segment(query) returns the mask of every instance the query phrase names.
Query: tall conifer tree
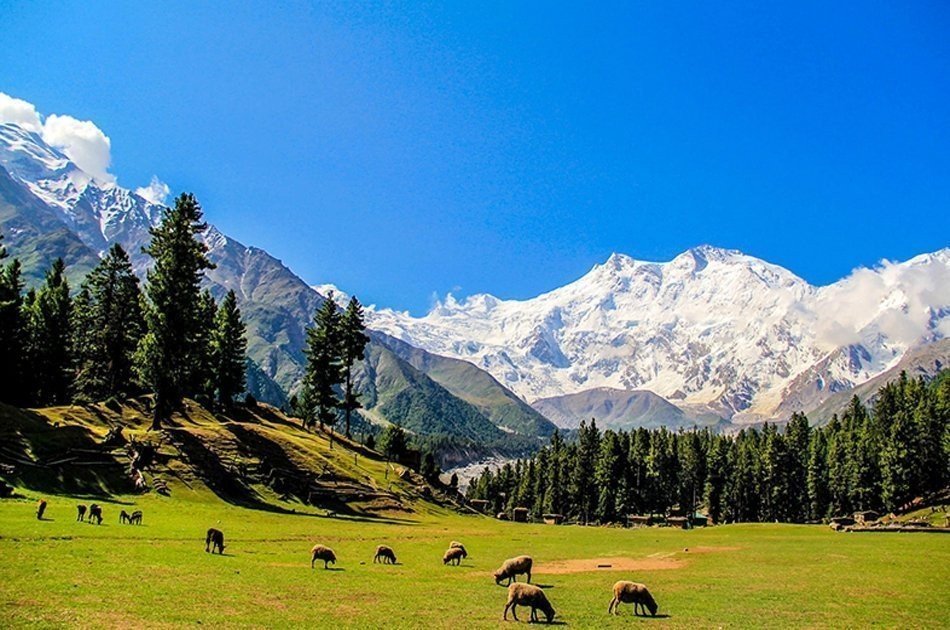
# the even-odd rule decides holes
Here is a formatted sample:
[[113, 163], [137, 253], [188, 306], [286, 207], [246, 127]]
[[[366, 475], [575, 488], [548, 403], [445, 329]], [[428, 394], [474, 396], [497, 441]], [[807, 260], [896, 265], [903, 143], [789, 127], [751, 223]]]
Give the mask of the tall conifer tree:
[[55, 261], [46, 275], [44, 284], [39, 290], [27, 308], [28, 348], [26, 353], [28, 358], [30, 379], [33, 383], [32, 392], [33, 404], [44, 405], [56, 405], [67, 403], [73, 377], [73, 359], [71, 351], [71, 302], [68, 283], [65, 274], [65, 264], [61, 258]]
[[304, 381], [303, 399], [309, 407], [307, 411], [310, 419], [314, 418], [322, 425], [333, 425], [340, 403], [334, 388], [342, 382], [342, 373], [340, 327], [340, 315], [333, 299], [332, 290], [315, 315], [313, 326], [307, 330], [307, 346], [305, 350], [308, 360]]
[[196, 237], [208, 227], [203, 221], [201, 208], [194, 196], [184, 192], [176, 199], [174, 208], [164, 210], [162, 222], [151, 230], [152, 241], [143, 251], [155, 260], [155, 266], [148, 272], [146, 290], [148, 305], [146, 312], [147, 332], [139, 345], [138, 364], [143, 381], [151, 387], [156, 396], [152, 428], [159, 429], [175, 408], [180, 405], [192, 374], [191, 360], [196, 339], [200, 337], [199, 311], [201, 298], [200, 285], [205, 270], [214, 267], [207, 257], [207, 246]]
[[365, 333], [365, 326], [363, 316], [363, 307], [354, 295], [350, 300], [341, 322], [340, 346], [341, 346], [344, 393], [342, 404], [345, 415], [345, 434], [349, 439], [350, 435], [351, 413], [361, 407], [359, 396], [353, 389], [353, 367], [356, 362], [362, 360], [366, 346], [369, 340]]
[[[21, 269], [19, 261], [15, 259], [11, 262], [0, 266], [0, 400], [9, 404], [18, 404], [24, 402], [21, 376], [23, 372], [23, 357], [25, 328], [22, 310], [23, 302], [23, 283], [21, 277]], [[0, 259], [6, 258], [7, 254], [4, 247], [0, 243]]]
[[241, 317], [241, 313], [237, 305], [236, 295], [233, 290], [228, 293], [217, 311], [212, 339], [214, 379], [216, 385], [219, 404], [228, 409], [233, 403], [234, 397], [244, 390], [246, 383], [245, 375], [247, 342], [246, 337], [246, 327]]
[[81, 293], [75, 298], [74, 319], [74, 346], [77, 357], [76, 393], [81, 398], [100, 400], [113, 396], [119, 397], [128, 396], [135, 390], [133, 356], [145, 330], [145, 324], [141, 306], [141, 292], [128, 255], [120, 245], [115, 244], [86, 278]]

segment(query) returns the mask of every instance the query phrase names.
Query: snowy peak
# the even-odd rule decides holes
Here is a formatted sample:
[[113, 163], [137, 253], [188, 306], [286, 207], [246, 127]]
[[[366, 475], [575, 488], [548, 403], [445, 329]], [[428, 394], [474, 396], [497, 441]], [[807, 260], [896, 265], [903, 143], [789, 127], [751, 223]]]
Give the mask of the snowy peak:
[[110, 242], [118, 242], [127, 247], [147, 240], [148, 230], [160, 220], [163, 207], [111, 182], [99, 180], [81, 169], [60, 151], [46, 143], [39, 134], [11, 123], [1, 123], [0, 128], [0, 164], [14, 177], [51, 208], [59, 213], [62, 220], [88, 246], [98, 252], [104, 251]]
[[420, 319], [385, 309], [369, 313], [372, 327], [434, 353], [465, 359], [483, 368], [527, 400], [574, 394], [596, 388], [643, 389], [693, 405], [708, 406], [738, 420], [770, 418], [782, 402], [783, 391], [802, 391], [802, 379], [820, 379], [827, 384], [811, 397], [853, 386], [892, 366], [911, 347], [950, 336], [950, 249], [920, 256], [903, 263], [883, 263], [875, 269], [860, 269], [831, 286], [816, 288], [782, 267], [736, 251], [704, 245], [687, 250], [668, 262], [641, 261], [617, 252], [574, 282], [528, 300], [504, 300], [481, 294], [460, 301], [451, 295]]

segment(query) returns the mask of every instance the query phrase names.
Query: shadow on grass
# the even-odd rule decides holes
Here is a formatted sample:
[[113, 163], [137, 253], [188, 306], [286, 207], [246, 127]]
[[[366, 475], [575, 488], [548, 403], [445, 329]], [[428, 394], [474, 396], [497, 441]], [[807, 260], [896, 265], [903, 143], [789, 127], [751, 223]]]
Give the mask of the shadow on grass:
[[20, 409], [7, 405], [0, 405], [0, 463], [10, 466], [14, 471], [6, 476], [11, 483], [42, 493], [61, 494], [92, 497], [100, 499], [108, 495], [130, 493], [133, 488], [124, 466], [99, 444], [98, 437], [85, 426], [51, 424], [45, 416], [28, 409]]

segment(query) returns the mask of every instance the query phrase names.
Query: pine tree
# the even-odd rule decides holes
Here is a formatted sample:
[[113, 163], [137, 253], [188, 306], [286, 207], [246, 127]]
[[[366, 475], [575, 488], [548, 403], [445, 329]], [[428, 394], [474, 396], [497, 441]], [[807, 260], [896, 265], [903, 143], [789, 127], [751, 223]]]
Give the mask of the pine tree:
[[176, 199], [174, 208], [165, 210], [160, 225], [151, 229], [151, 242], [143, 251], [154, 259], [155, 265], [147, 274], [146, 294], [148, 298], [146, 313], [147, 332], [140, 343], [137, 353], [138, 369], [142, 379], [155, 393], [155, 402], [152, 429], [159, 429], [175, 408], [180, 405], [194, 379], [194, 356], [196, 345], [207, 322], [201, 322], [201, 283], [204, 271], [214, 267], [207, 257], [208, 247], [196, 237], [208, 227], [203, 221], [201, 208], [194, 196], [184, 192]]
[[809, 462], [809, 445], [811, 437], [811, 431], [807, 417], [802, 413], [794, 413], [786, 429], [786, 442], [789, 457], [788, 464], [789, 505], [788, 510], [790, 519], [795, 522], [802, 522], [808, 519], [808, 494], [807, 473]]
[[[24, 404], [24, 388], [22, 384], [24, 341], [26, 334], [23, 313], [23, 283], [21, 277], [21, 265], [15, 258], [11, 263], [0, 265], [0, 401], [12, 404]], [[6, 257], [6, 250], [0, 244], [0, 260]]]
[[727, 466], [727, 450], [722, 439], [714, 438], [707, 455], [707, 474], [705, 490], [705, 500], [708, 512], [708, 516], [712, 523], [717, 524], [722, 522], [722, 518], [724, 506], [725, 482], [728, 475]]
[[145, 325], [141, 306], [142, 296], [128, 256], [119, 244], [115, 244], [87, 277], [80, 292], [74, 301], [74, 350], [77, 360], [76, 394], [80, 399], [95, 400], [127, 396], [135, 391], [133, 358], [136, 349], [144, 333]]
[[592, 419], [589, 425], [582, 420], [578, 432], [578, 442], [576, 455], [571, 473], [570, 486], [572, 500], [577, 510], [577, 515], [586, 523], [596, 512], [598, 497], [594, 489], [595, 463], [600, 447], [600, 435], [596, 425], [596, 421]]
[[621, 516], [618, 512], [618, 494], [621, 484], [617, 481], [622, 477], [623, 463], [621, 444], [616, 433], [607, 430], [600, 441], [600, 445], [595, 464], [593, 491], [597, 496], [596, 511], [597, 519], [601, 522], [616, 522]]
[[362, 360], [366, 346], [369, 340], [365, 333], [365, 326], [363, 318], [363, 307], [354, 295], [350, 300], [341, 321], [341, 346], [344, 392], [342, 405], [345, 413], [345, 434], [349, 439], [350, 433], [351, 413], [361, 407], [358, 394], [353, 391], [353, 367], [356, 362]]
[[550, 439], [548, 473], [545, 485], [545, 493], [543, 505], [543, 512], [547, 513], [562, 514], [566, 513], [566, 506], [564, 464], [565, 457], [563, 440], [558, 431], [555, 431]]
[[340, 404], [334, 388], [342, 382], [340, 323], [340, 315], [333, 301], [332, 290], [314, 317], [313, 326], [307, 330], [307, 347], [305, 351], [308, 361], [304, 378], [303, 401], [309, 408], [307, 418], [311, 423], [314, 418], [322, 425], [332, 425], [336, 419], [336, 412]]
[[408, 447], [406, 434], [404, 429], [397, 424], [390, 424], [383, 431], [380, 440], [380, 450], [390, 458], [398, 461], [405, 453]]
[[217, 318], [218, 305], [209, 289], [201, 292], [195, 315], [195, 325], [188, 363], [190, 367], [184, 392], [185, 396], [190, 396], [204, 404], [210, 406], [215, 399], [215, 363], [213, 339]]
[[216, 314], [211, 344], [212, 348], [213, 381], [216, 387], [218, 404], [227, 409], [231, 408], [235, 397], [246, 388], [246, 352], [247, 346], [246, 327], [238, 307], [235, 293], [232, 289], [226, 296]]
[[29, 373], [33, 382], [32, 395], [33, 403], [39, 405], [57, 405], [67, 403], [74, 373], [73, 368], [71, 324], [71, 302], [68, 283], [65, 274], [65, 264], [62, 259], [57, 259], [47, 273], [44, 284], [36, 293], [27, 310], [28, 347], [26, 353], [29, 363]]
[[829, 506], [828, 471], [828, 454], [827, 441], [824, 431], [816, 431], [809, 444], [807, 476], [808, 516], [809, 520], [819, 520], [828, 516]]

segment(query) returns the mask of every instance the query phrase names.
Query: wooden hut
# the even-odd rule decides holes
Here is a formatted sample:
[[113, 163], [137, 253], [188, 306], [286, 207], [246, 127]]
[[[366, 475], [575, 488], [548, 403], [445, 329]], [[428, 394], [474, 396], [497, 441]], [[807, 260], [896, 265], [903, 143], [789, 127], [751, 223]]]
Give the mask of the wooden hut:
[[516, 522], [528, 522], [529, 512], [528, 508], [522, 507], [516, 507], [513, 511], [513, 520]]
[[542, 517], [545, 524], [553, 525], [557, 525], [561, 524], [564, 520], [564, 515], [558, 514], [544, 514]]
[[497, 519], [506, 521], [509, 520], [509, 516], [506, 512], [502, 511], [497, 513], [496, 516]]
[[480, 512], [485, 513], [490, 503], [486, 500], [475, 499], [468, 502], [468, 505], [474, 509]]
[[861, 525], [866, 525], [878, 520], [881, 515], [873, 510], [863, 511], [855, 512], [853, 516], [855, 523]]
[[672, 517], [667, 517], [666, 522], [668, 526], [676, 528], [685, 529], [689, 529], [689, 520], [687, 517], [679, 516], [670, 516]]
[[631, 514], [627, 516], [627, 526], [632, 527], [645, 527], [653, 524], [653, 520], [651, 515], [643, 515]]

